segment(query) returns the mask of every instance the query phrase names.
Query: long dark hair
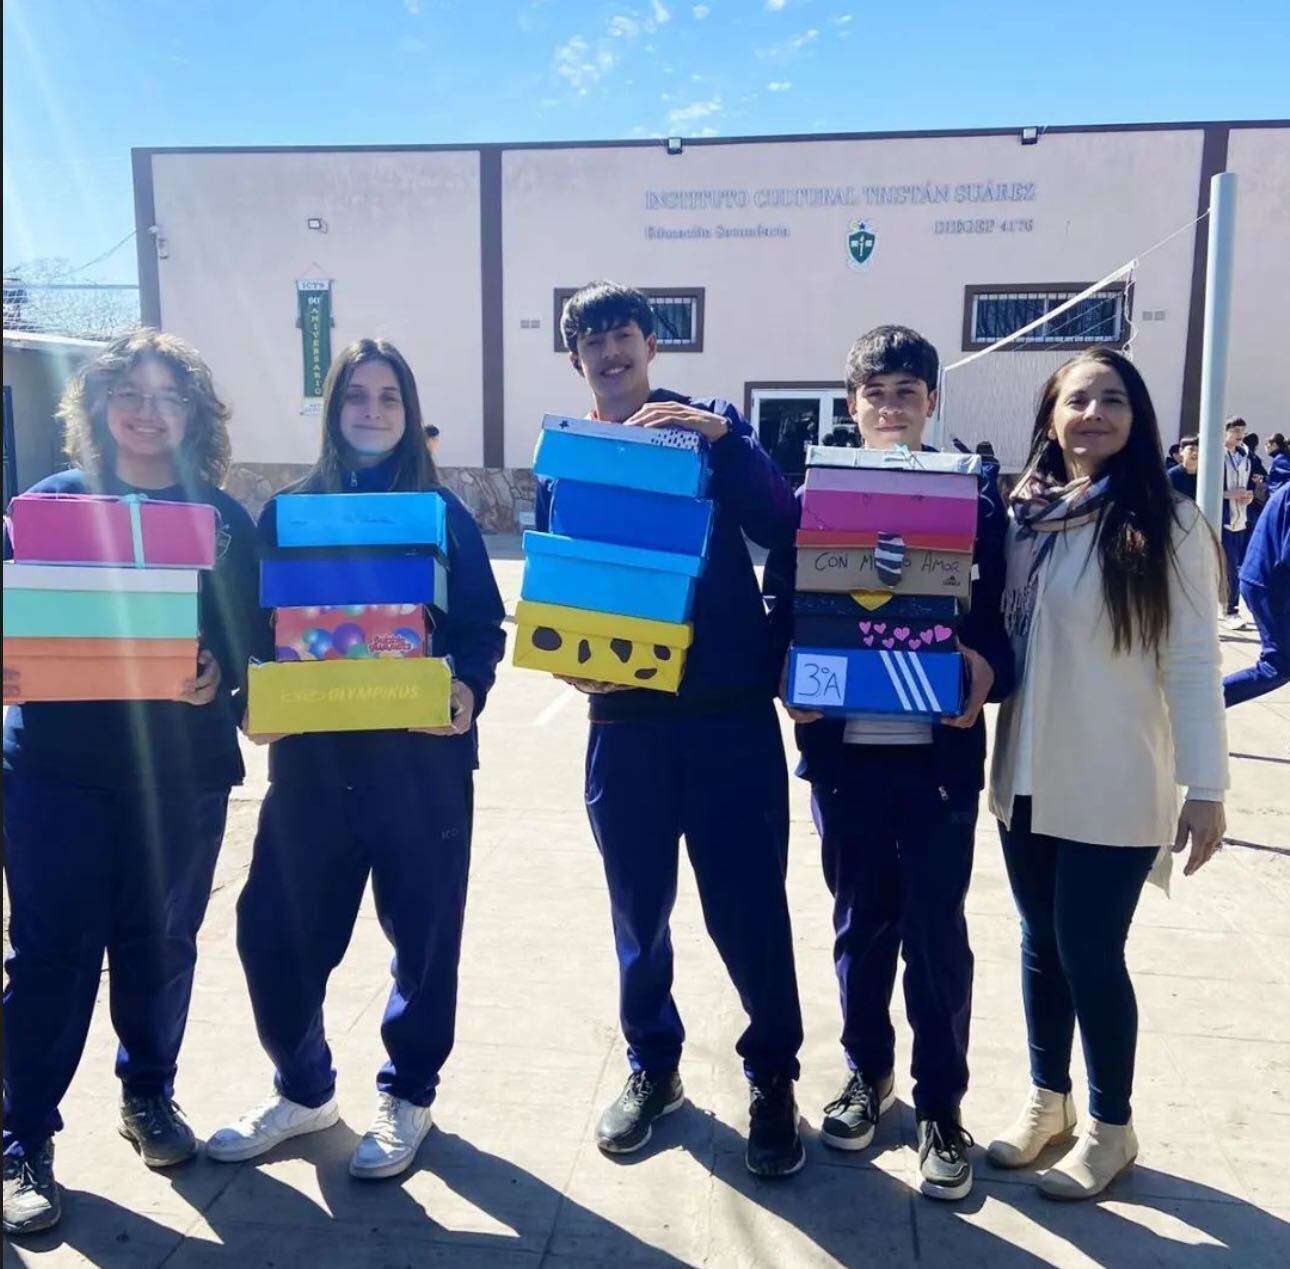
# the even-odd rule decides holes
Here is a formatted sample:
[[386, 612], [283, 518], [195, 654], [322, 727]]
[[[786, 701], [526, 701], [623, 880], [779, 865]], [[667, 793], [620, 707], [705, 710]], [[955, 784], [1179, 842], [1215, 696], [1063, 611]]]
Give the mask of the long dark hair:
[[350, 343], [333, 361], [324, 384], [321, 453], [315, 465], [295, 487], [294, 492], [335, 492], [343, 489], [343, 472], [357, 466], [357, 456], [342, 434], [340, 427], [340, 417], [346, 391], [355, 369], [366, 361], [381, 360], [391, 367], [399, 384], [405, 419], [404, 431], [393, 452], [396, 459], [390, 490], [420, 491], [439, 487], [438, 472], [427, 448], [415, 378], [407, 362], [395, 346], [385, 340], [363, 338]]
[[1117, 351], [1096, 346], [1067, 361], [1050, 376], [1040, 394], [1026, 469], [1064, 485], [1070, 478], [1060, 446], [1048, 433], [1064, 379], [1072, 367], [1089, 361], [1114, 371], [1124, 384], [1133, 418], [1125, 447], [1107, 460], [1101, 474], [1108, 479], [1107, 497], [1096, 527], [1095, 546], [1100, 567], [1104, 601], [1111, 623], [1115, 651], [1129, 651], [1137, 642], [1144, 650], [1157, 651], [1168, 634], [1170, 623], [1169, 569], [1173, 566], [1172, 530], [1177, 502], [1166, 475], [1157, 416], [1145, 382], [1134, 364]]

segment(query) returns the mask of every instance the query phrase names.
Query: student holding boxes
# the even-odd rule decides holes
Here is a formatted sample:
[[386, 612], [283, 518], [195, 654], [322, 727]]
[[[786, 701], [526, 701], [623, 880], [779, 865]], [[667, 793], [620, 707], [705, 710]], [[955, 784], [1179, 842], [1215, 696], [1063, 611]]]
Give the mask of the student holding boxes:
[[791, 492], [733, 405], [715, 398], [696, 399], [649, 387], [649, 364], [656, 352], [653, 315], [644, 294], [607, 282], [583, 287], [566, 305], [561, 326], [574, 368], [585, 378], [595, 404], [592, 421], [548, 419], [538, 453], [537, 533], [529, 536], [516, 663], [557, 670], [589, 693], [591, 722], [584, 796], [608, 882], [620, 977], [620, 1014], [632, 1072], [621, 1094], [604, 1112], [596, 1132], [601, 1150], [624, 1154], [646, 1145], [655, 1120], [685, 1100], [678, 1070], [685, 1031], [671, 994], [672, 956], [668, 925], [676, 890], [679, 840], [685, 836], [708, 927], [751, 1020], [737, 1046], [752, 1088], [747, 1166], [763, 1177], [794, 1173], [804, 1161], [793, 1089], [802, 1031], [785, 885], [788, 839], [787, 779], [782, 744], [773, 709], [774, 671], [765, 613], [743, 534], [769, 547], [791, 543], [796, 517]]
[[379, 1072], [377, 1117], [352, 1154], [350, 1172], [362, 1179], [397, 1175], [409, 1166], [429, 1128], [438, 1074], [453, 1045], [458, 967], [469, 865], [477, 736], [475, 727], [504, 649], [504, 612], [480, 532], [465, 505], [440, 485], [424, 440], [416, 383], [404, 358], [386, 341], [359, 340], [338, 356], [324, 386], [322, 455], [302, 484], [266, 505], [259, 524], [264, 548], [261, 601], [277, 612], [274, 630], [263, 629], [263, 663], [250, 668], [251, 738], [270, 742], [270, 787], [262, 807], [248, 880], [238, 904], [238, 943], [261, 1041], [275, 1068], [275, 1094], [207, 1142], [210, 1158], [232, 1162], [261, 1155], [283, 1140], [330, 1127], [339, 1117], [331, 1055], [322, 1027], [326, 982], [347, 948], [369, 874], [382, 927], [394, 946], [394, 982], [381, 1028], [389, 1059]]
[[236, 733], [251, 635], [257, 624], [255, 531], [245, 511], [219, 488], [229, 463], [228, 410], [216, 395], [209, 370], [195, 350], [174, 336], [144, 329], [115, 340], [68, 384], [60, 409], [73, 468], [50, 477], [12, 504], [12, 548], [6, 539], [5, 616], [4, 844], [12, 947], [4, 1006], [4, 1229], [30, 1233], [57, 1223], [61, 1204], [53, 1173], [53, 1134], [63, 1126], [57, 1110], [81, 1057], [107, 951], [113, 1024], [120, 1042], [116, 1072], [122, 1083], [120, 1130], [152, 1168], [179, 1163], [196, 1153], [196, 1138], [173, 1099], [173, 1085], [193, 981], [197, 934], [206, 909], [231, 786], [244, 778]]
[[866, 448], [811, 451], [797, 545], [771, 553], [764, 582], [780, 650], [789, 647], [782, 690], [797, 728], [801, 775], [809, 781], [827, 883], [834, 898], [835, 959], [843, 1010], [842, 1044], [850, 1073], [837, 1098], [825, 1107], [820, 1139], [833, 1148], [857, 1152], [871, 1143], [880, 1115], [894, 1100], [894, 1034], [889, 1015], [898, 957], [904, 948], [906, 1008], [914, 1035], [913, 1066], [921, 1192], [935, 1198], [960, 1199], [970, 1191], [972, 1174], [958, 1108], [965, 1090], [973, 963], [964, 912], [986, 748], [982, 706], [1011, 690], [1011, 656], [1000, 613], [1005, 522], [992, 467], [973, 455], [939, 455], [922, 447], [923, 432], [935, 407], [939, 357], [930, 343], [911, 329], [886, 325], [859, 337], [845, 367], [848, 403]]

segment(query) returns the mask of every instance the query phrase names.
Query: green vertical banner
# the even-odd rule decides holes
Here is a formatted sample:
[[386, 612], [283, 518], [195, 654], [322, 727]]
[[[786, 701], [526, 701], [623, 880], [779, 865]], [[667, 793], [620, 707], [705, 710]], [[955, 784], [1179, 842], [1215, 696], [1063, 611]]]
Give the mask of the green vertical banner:
[[320, 411], [324, 384], [331, 360], [331, 280], [302, 279], [297, 281], [298, 321], [302, 336], [304, 413]]

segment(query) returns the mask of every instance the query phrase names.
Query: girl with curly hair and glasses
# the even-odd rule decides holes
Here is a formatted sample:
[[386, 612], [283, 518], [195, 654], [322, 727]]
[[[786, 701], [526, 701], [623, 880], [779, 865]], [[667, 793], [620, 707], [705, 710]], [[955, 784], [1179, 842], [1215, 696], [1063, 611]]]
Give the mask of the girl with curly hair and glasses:
[[211, 504], [218, 512], [217, 566], [201, 575], [199, 658], [181, 695], [173, 701], [31, 702], [7, 710], [3, 746], [5, 872], [11, 909], [8, 985], [4, 997], [4, 1230], [25, 1234], [56, 1224], [61, 1210], [53, 1172], [53, 1134], [63, 1126], [58, 1108], [82, 1056], [106, 952], [112, 1020], [120, 1043], [115, 1070], [122, 1084], [120, 1130], [150, 1167], [170, 1167], [196, 1154], [197, 1140], [172, 1096], [177, 1058], [189, 1008], [198, 930], [206, 910], [231, 787], [244, 779], [236, 732], [250, 646], [259, 628], [256, 534], [248, 513], [219, 488], [229, 465], [228, 408], [215, 393], [210, 370], [194, 348], [173, 335], [143, 328], [115, 339], [68, 383], [60, 406], [71, 467], [36, 484], [33, 493], [143, 495], [151, 499]]

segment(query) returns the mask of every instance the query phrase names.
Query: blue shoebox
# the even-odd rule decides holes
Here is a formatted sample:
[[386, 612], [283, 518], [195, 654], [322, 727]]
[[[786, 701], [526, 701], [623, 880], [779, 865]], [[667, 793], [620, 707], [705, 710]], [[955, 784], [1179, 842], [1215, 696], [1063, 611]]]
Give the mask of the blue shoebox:
[[529, 601], [677, 623], [689, 621], [696, 579], [703, 568], [702, 558], [528, 531], [523, 536], [525, 564], [520, 597]]
[[787, 700], [790, 705], [831, 715], [892, 715], [925, 720], [956, 716], [963, 711], [963, 657], [957, 652], [878, 651], [794, 646], [790, 650]]
[[279, 497], [275, 502], [277, 542], [283, 547], [372, 546], [418, 546], [447, 556], [446, 508], [443, 498], [435, 492], [385, 492], [381, 493], [293, 494]]
[[419, 603], [447, 611], [447, 574], [440, 560], [429, 554], [370, 554], [354, 553], [332, 557], [283, 555], [265, 558], [261, 563], [260, 602], [264, 608]]
[[706, 556], [714, 517], [714, 503], [704, 500], [562, 479], [555, 483], [549, 527], [554, 534], [627, 546], [697, 556]]
[[533, 462], [534, 475], [553, 480], [566, 479], [699, 499], [706, 492], [709, 476], [704, 439], [695, 431], [682, 428], [650, 428], [549, 415], [544, 417]]

